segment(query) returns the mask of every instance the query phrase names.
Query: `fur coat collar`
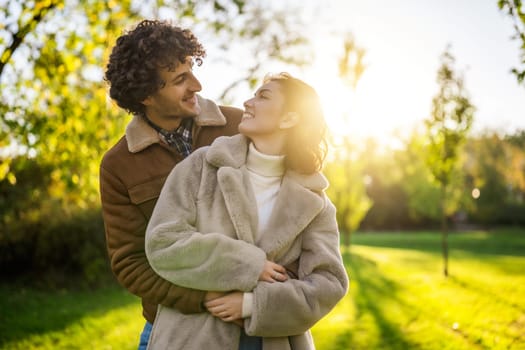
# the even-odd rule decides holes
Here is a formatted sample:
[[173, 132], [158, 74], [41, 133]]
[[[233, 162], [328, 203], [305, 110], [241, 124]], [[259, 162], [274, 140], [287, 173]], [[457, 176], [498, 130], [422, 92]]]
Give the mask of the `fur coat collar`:
[[[324, 176], [318, 172], [306, 175], [289, 170], [286, 171], [282, 181], [280, 190], [268, 226], [259, 236], [264, 237], [258, 242], [254, 242], [255, 231], [258, 227], [256, 201], [251, 186], [245, 165], [248, 151], [249, 141], [245, 136], [239, 134], [232, 137], [220, 137], [210, 147], [206, 154], [206, 162], [218, 168], [217, 181], [225, 201], [231, 219], [236, 229], [238, 239], [257, 245], [264, 250], [269, 258], [278, 260], [280, 256], [280, 249], [294, 239], [323, 208], [325, 203], [322, 193], [328, 186], [328, 182]], [[287, 260], [280, 263], [287, 264]]]

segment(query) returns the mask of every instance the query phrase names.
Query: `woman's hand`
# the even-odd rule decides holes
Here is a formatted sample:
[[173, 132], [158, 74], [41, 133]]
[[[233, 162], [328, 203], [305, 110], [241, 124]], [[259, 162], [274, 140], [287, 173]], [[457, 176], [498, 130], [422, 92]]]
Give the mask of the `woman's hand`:
[[272, 283], [275, 282], [285, 282], [288, 278], [286, 271], [286, 269], [282, 266], [273, 262], [266, 260], [263, 270], [260, 275], [258, 281], [264, 281]]
[[221, 297], [205, 302], [204, 305], [213, 316], [217, 317], [226, 322], [234, 322], [242, 327], [243, 323], [242, 316], [243, 294], [242, 292], [232, 292]]

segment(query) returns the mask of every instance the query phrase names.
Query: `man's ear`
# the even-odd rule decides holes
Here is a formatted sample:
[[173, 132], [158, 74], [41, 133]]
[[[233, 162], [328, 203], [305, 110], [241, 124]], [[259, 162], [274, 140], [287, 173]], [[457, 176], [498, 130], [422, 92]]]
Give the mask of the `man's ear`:
[[143, 100], [141, 102], [144, 106], [148, 106], [150, 105], [152, 101], [152, 97], [150, 96], [147, 97]]
[[300, 120], [300, 116], [299, 113], [295, 112], [287, 112], [282, 118], [280, 122], [279, 127], [282, 129], [288, 129], [293, 127], [298, 124]]

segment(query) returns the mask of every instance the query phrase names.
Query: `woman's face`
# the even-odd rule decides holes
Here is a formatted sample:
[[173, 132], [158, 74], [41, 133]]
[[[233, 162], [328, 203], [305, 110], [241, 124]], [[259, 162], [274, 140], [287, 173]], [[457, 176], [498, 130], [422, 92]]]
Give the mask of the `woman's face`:
[[239, 128], [239, 132], [244, 135], [251, 138], [255, 136], [269, 136], [277, 133], [282, 130], [280, 126], [283, 114], [284, 96], [281, 91], [280, 85], [275, 81], [270, 81], [260, 87], [256, 92], [254, 97], [244, 102], [244, 112]]

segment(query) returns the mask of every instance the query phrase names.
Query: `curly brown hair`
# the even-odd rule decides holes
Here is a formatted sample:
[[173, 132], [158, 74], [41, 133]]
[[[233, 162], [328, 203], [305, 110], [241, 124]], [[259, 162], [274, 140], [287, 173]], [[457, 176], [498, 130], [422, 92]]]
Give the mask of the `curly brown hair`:
[[155, 92], [165, 84], [158, 74], [158, 69], [165, 69], [174, 70], [178, 64], [183, 63], [190, 57], [200, 66], [206, 54], [204, 49], [194, 34], [188, 29], [182, 29], [165, 21], [151, 20], [143, 20], [132, 30], [119, 37], [110, 55], [105, 74], [105, 79], [110, 85], [109, 93], [111, 98], [115, 100], [119, 106], [131, 113], [136, 114], [144, 114], [144, 106], [141, 102]]
[[294, 170], [300, 173], [307, 174], [322, 170], [324, 161], [328, 150], [327, 135], [327, 127], [320, 99], [315, 89], [306, 83], [299, 79], [295, 78], [288, 73], [284, 72], [277, 74], [269, 74], [265, 76], [264, 83], [274, 81], [278, 83], [284, 96], [284, 101], [283, 112], [295, 112], [299, 114], [300, 118], [300, 122], [295, 126], [291, 128], [286, 140], [285, 151], [286, 156], [285, 161], [287, 168]]

